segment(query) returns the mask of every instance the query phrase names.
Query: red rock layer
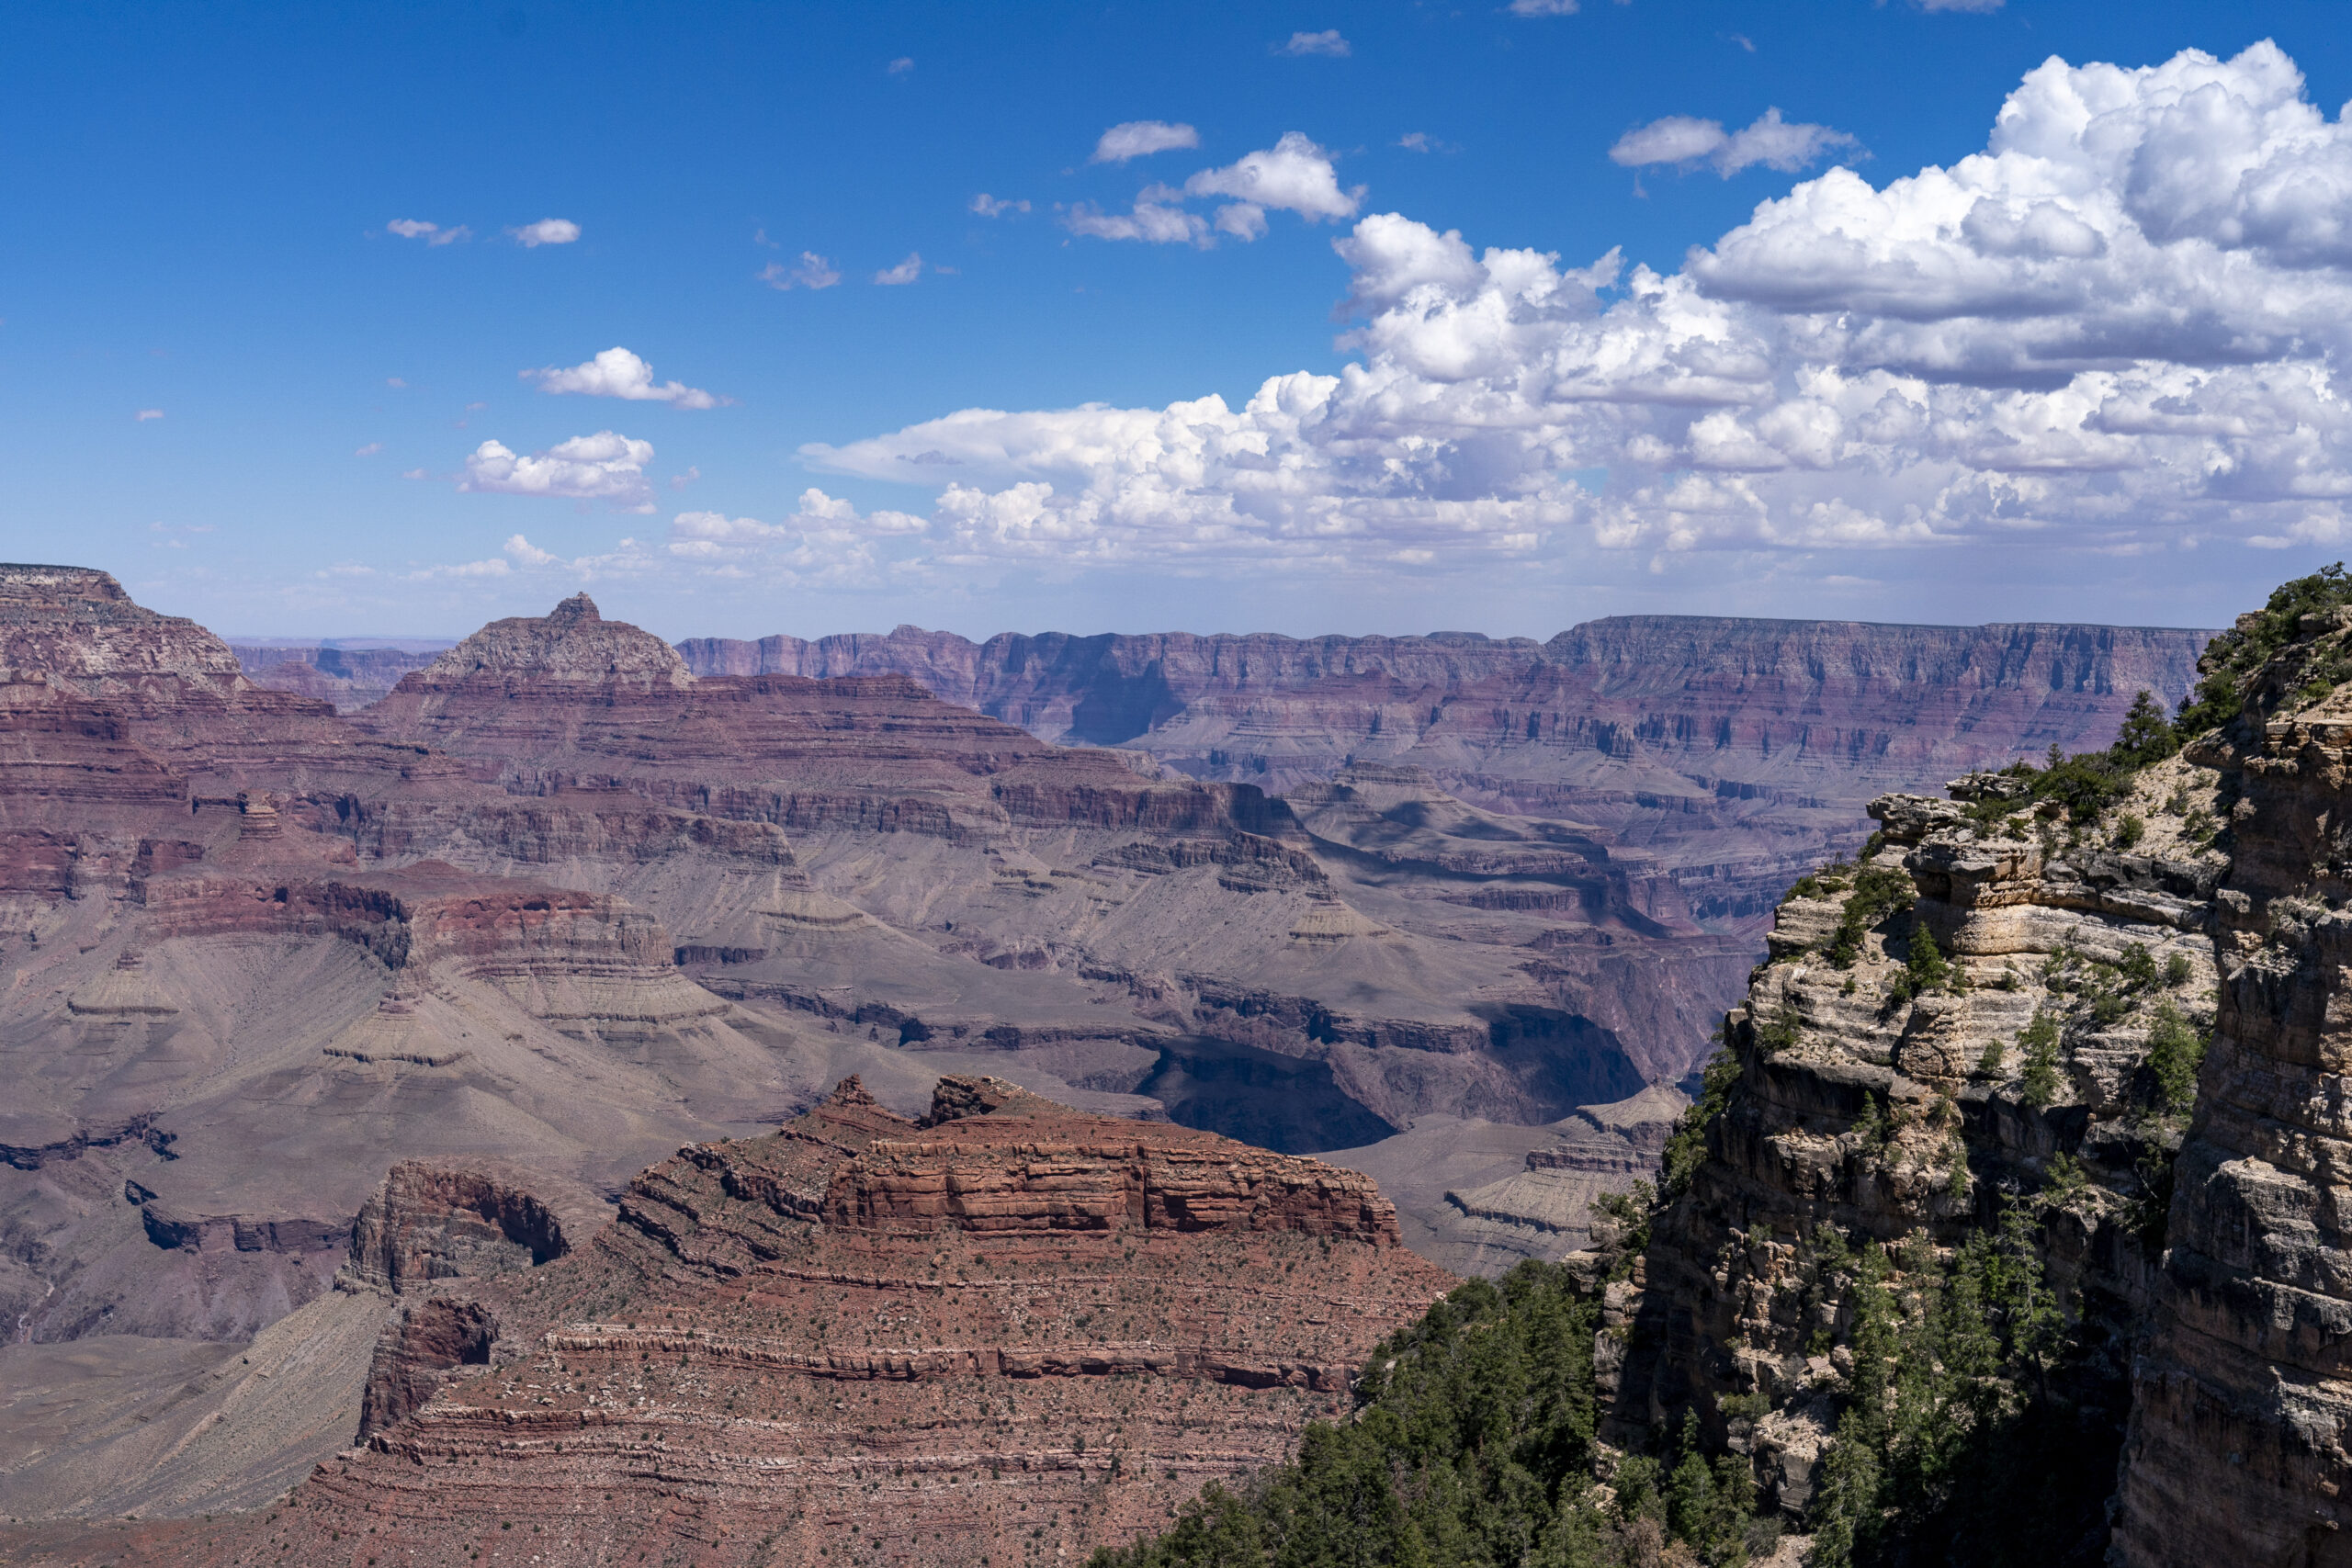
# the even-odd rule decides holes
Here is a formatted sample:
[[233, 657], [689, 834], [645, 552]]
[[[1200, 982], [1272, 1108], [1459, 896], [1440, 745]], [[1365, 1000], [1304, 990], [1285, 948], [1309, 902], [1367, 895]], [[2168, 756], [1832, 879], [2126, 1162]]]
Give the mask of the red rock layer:
[[706, 1563], [1056, 1563], [1155, 1526], [1205, 1481], [1240, 1475], [1283, 1456], [1306, 1419], [1344, 1410], [1349, 1380], [1367, 1351], [1454, 1282], [1396, 1246], [1394, 1213], [1365, 1177], [1179, 1128], [1083, 1116], [991, 1080], [944, 1080], [929, 1126], [891, 1116], [854, 1081], [776, 1135], [691, 1148], [633, 1182], [618, 1221], [584, 1252], [524, 1274], [451, 1283], [387, 1332], [381, 1408], [398, 1417], [317, 1474], [272, 1518], [108, 1543], [125, 1561], [459, 1563], [533, 1557], [548, 1565], [689, 1560]]
[[1781, 889], [1833, 847], [1849, 849], [1867, 832], [1860, 807], [1881, 791], [1939, 787], [1950, 776], [2060, 743], [2071, 750], [2105, 745], [2142, 686], [2172, 704], [2188, 689], [2205, 631], [2050, 625], [1926, 626], [1630, 615], [1580, 625], [1545, 642], [1467, 635], [1295, 638], [1270, 635], [998, 636], [982, 644], [905, 626], [886, 636], [690, 639], [678, 646], [696, 674], [910, 675], [934, 693], [1067, 743], [1138, 746], [1193, 777], [1251, 782], [1280, 794], [1374, 759], [1421, 765], [1447, 791], [1482, 805], [1595, 824], [1659, 853], [1681, 898], [1703, 919], [1759, 932]]

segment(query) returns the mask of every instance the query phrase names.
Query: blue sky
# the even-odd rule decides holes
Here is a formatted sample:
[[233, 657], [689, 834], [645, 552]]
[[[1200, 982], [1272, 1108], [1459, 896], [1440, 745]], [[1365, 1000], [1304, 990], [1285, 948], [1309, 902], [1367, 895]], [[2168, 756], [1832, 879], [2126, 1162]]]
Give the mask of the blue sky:
[[[0, 400], [6, 555], [105, 566], [146, 602], [240, 634], [458, 633], [586, 585], [607, 609], [673, 636], [886, 628], [1551, 632], [1614, 611], [2218, 624], [2281, 578], [2341, 556], [2352, 420], [2337, 423], [2352, 281], [2343, 122], [2352, 51], [2338, 5], [1675, 3], [1443, 6], [17, 6], [0, 67]], [[2045, 84], [2016, 120], [2041, 161], [1973, 175], [1961, 197], [1919, 176], [1984, 151], [2006, 99], [2049, 57], [2126, 70]], [[2107, 117], [2078, 157], [2043, 134], [2086, 92]], [[1106, 130], [1156, 121], [1171, 146], [1125, 161], [1096, 156]], [[654, 396], [621, 397], [634, 361], [545, 382], [617, 346], [650, 367]], [[1263, 382], [1297, 373], [1283, 406], [1245, 412]], [[1115, 238], [1141, 211], [1182, 238]], [[1916, 246], [1860, 254], [1917, 222]]]

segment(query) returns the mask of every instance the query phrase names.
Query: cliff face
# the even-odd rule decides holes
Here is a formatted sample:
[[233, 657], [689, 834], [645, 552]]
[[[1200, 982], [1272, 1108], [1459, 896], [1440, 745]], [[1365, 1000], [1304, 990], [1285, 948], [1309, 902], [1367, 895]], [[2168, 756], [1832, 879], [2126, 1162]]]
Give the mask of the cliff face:
[[1628, 845], [1652, 850], [1698, 917], [1720, 929], [1758, 930], [1783, 887], [1807, 866], [1860, 840], [1862, 805], [1879, 793], [1928, 786], [1964, 771], [2061, 746], [2074, 750], [2106, 744], [2135, 691], [2147, 687], [2172, 705], [2188, 689], [2204, 632], [2031, 625], [1950, 627], [1635, 615], [1585, 624], [1543, 643], [1458, 634], [1408, 637], [1002, 635], [982, 644], [916, 628], [826, 638], [689, 639], [678, 646], [696, 673], [907, 674], [939, 694], [1059, 740], [1139, 747], [1191, 776], [1253, 782], [1283, 794], [1355, 761], [1413, 764], [1450, 792], [1480, 805], [1615, 829]]
[[[2212, 768], [2177, 759], [2144, 770], [2102, 827], [2077, 831], [1984, 777], [1954, 786], [1976, 804], [1895, 795], [1872, 804], [1886, 846], [1870, 863], [1833, 867], [1804, 881], [1779, 909], [1768, 958], [1728, 1024], [1733, 1075], [1710, 1087], [1721, 1108], [1630, 1280], [1610, 1287], [1616, 1440], [1641, 1446], [1695, 1409], [1711, 1434], [1754, 1459], [1765, 1498], [1796, 1524], [1822, 1518], [1823, 1459], [1856, 1392], [1859, 1326], [1876, 1300], [1893, 1301], [1902, 1333], [1929, 1334], [1973, 1265], [2031, 1281], [2018, 1303], [1977, 1306], [2013, 1348], [2029, 1316], [2054, 1310], [2024, 1378], [2056, 1391], [2013, 1451], [2044, 1456], [2037, 1508], [2052, 1540], [2097, 1543], [2131, 1400], [2132, 1356], [2156, 1301], [2165, 1174], [2180, 1130], [2164, 1086], [2186, 1092], [2164, 1054], [2211, 1026], [2215, 977], [2209, 931], [2214, 888], [2228, 863], [2205, 842], [2222, 807], [2222, 780]], [[1989, 1442], [2022, 1396], [1996, 1378], [2000, 1393], [1967, 1431]], [[1919, 1422], [1928, 1393], [1912, 1392], [1905, 1418]], [[2114, 830], [2126, 814], [2143, 826], [2118, 844]]]
[[2217, 949], [2223, 970], [2219, 1022], [2178, 1173], [2154, 1331], [2138, 1366], [2117, 1534], [2117, 1561], [2137, 1565], [2234, 1562], [2278, 1565], [2352, 1562], [2346, 1488], [2352, 1481], [2352, 1257], [2342, 1213], [2352, 1131], [2340, 1103], [2346, 1034], [2347, 867], [2342, 822], [2352, 786], [2352, 694], [2326, 689], [2345, 657], [2347, 616], [2339, 609], [2304, 617], [2297, 638], [2259, 682], [2248, 714], [2198, 750], [2229, 782], [2235, 844], [2230, 875], [2216, 897]]
[[[2338, 1199], [2347, 1132], [2335, 1108], [2346, 853], [2338, 826], [2352, 783], [2352, 623], [2338, 572], [2290, 584], [2218, 648], [2197, 722], [2218, 725], [2179, 757], [2141, 772], [2090, 828], [2028, 799], [2023, 782], [1976, 775], [1954, 784], [1955, 801], [1892, 796], [1874, 805], [1888, 844], [1870, 867], [1834, 867], [1801, 884], [1779, 912], [1770, 956], [1729, 1024], [1734, 1053], [1710, 1089], [1716, 1114], [1631, 1278], [1609, 1288], [1616, 1328], [1614, 1436], [1634, 1444], [1695, 1409], [1838, 1562], [1900, 1551], [1871, 1533], [1892, 1519], [1973, 1562], [2011, 1520], [2034, 1519], [2043, 1557], [2151, 1565], [2350, 1562], [2343, 1507], [2352, 1391], [2341, 1349], [2352, 1324]], [[1917, 1469], [1954, 1365], [1973, 1357], [1981, 1382], [1957, 1404], [1931, 1485]]]
[[[0, 1403], [0, 1512], [15, 1519], [78, 1521], [194, 1514], [256, 1507], [280, 1496], [362, 1433], [422, 1405], [453, 1368], [485, 1361], [497, 1338], [495, 1318], [463, 1292], [469, 1277], [529, 1268], [582, 1247], [609, 1215], [605, 1206], [568, 1182], [491, 1161], [407, 1161], [394, 1168], [364, 1207], [335, 1287], [237, 1346], [112, 1335], [92, 1341], [15, 1345], [5, 1349], [6, 1395]], [[12, 1541], [0, 1553], [19, 1559]]]

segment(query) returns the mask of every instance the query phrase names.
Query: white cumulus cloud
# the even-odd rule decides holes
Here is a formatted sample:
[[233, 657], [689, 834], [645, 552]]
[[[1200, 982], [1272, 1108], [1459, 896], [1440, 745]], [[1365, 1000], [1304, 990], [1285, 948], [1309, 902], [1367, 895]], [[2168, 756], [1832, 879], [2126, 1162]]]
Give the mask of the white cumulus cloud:
[[1011, 212], [1026, 213], [1031, 210], [1031, 203], [1025, 199], [996, 198], [984, 191], [976, 195], [967, 206], [968, 210], [985, 218], [995, 219]]
[[572, 243], [581, 237], [581, 230], [578, 224], [568, 220], [550, 218], [511, 229], [506, 231], [517, 243], [526, 248]]
[[643, 471], [655, 454], [651, 443], [606, 431], [570, 439], [537, 455], [520, 456], [496, 440], [485, 440], [467, 458], [459, 490], [583, 500], [603, 499], [650, 511], [650, 493]]
[[1252, 152], [1225, 168], [1200, 171], [1187, 179], [1184, 189], [1188, 196], [1226, 196], [1261, 209], [1272, 208], [1295, 211], [1312, 220], [1351, 217], [1360, 208], [1363, 190], [1341, 191], [1330, 155], [1304, 134], [1294, 131], [1283, 134], [1273, 149]]
[[573, 394], [662, 402], [683, 409], [706, 411], [728, 400], [674, 380], [656, 384], [651, 365], [627, 348], [617, 345], [598, 354], [582, 365], [567, 368], [547, 367], [518, 372], [520, 378], [535, 381], [542, 391], [553, 394]]
[[1188, 124], [1140, 119], [1114, 126], [1102, 133], [1089, 162], [1124, 164], [1136, 158], [1170, 150], [1198, 148], [1201, 140], [1195, 128]]
[[[1159, 183], [1145, 187], [1127, 214], [1107, 212], [1084, 202], [1072, 207], [1064, 220], [1074, 232], [1097, 238], [1208, 246], [1219, 232], [1250, 242], [1266, 233], [1268, 209], [1291, 210], [1312, 221], [1352, 217], [1360, 209], [1364, 187], [1341, 190], [1330, 155], [1302, 133], [1285, 132], [1273, 148], [1251, 152], [1228, 166], [1198, 171], [1180, 188]], [[1213, 220], [1183, 206], [1189, 199], [1230, 197], [1215, 209]]]
[[[1337, 375], [1276, 374], [1238, 408], [1214, 395], [1159, 408], [968, 409], [867, 441], [802, 448], [812, 467], [933, 488], [932, 516], [912, 545], [943, 568], [1012, 562], [1067, 573], [1105, 567], [1238, 575], [1274, 567], [1395, 572], [1723, 550], [1756, 557], [1867, 552], [2146, 551], [2228, 539], [2256, 547], [2352, 540], [2352, 128], [2310, 103], [2292, 61], [2268, 42], [2224, 61], [2191, 50], [2153, 67], [2044, 62], [2000, 105], [1983, 152], [1874, 186], [1843, 167], [1801, 183], [1668, 274], [1607, 254], [1583, 266], [1531, 249], [1486, 248], [1394, 212], [1364, 216], [1335, 245], [1349, 267], [1347, 363]], [[1673, 159], [1713, 158], [1742, 135], [1756, 163], [1800, 156], [1792, 127], [1773, 118]], [[1276, 207], [1262, 180], [1230, 205]]]
[[1110, 240], [1127, 240], [1156, 243], [1184, 243], [1198, 244], [1208, 243], [1210, 230], [1206, 220], [1178, 206], [1183, 193], [1164, 186], [1153, 186], [1140, 195], [1128, 214], [1109, 213], [1085, 202], [1074, 205], [1065, 220], [1069, 228], [1078, 234]]
[[901, 286], [915, 283], [922, 276], [922, 265], [919, 253], [910, 252], [905, 259], [892, 267], [878, 271], [872, 276], [874, 284], [883, 286]]
[[1689, 164], [1706, 160], [1724, 179], [1758, 164], [1785, 173], [1797, 173], [1833, 151], [1859, 146], [1852, 136], [1824, 125], [1785, 122], [1779, 108], [1772, 107], [1747, 127], [1729, 133], [1719, 121], [1683, 116], [1668, 116], [1627, 133], [1609, 151], [1611, 159], [1623, 166], [1636, 167], [1657, 164]]

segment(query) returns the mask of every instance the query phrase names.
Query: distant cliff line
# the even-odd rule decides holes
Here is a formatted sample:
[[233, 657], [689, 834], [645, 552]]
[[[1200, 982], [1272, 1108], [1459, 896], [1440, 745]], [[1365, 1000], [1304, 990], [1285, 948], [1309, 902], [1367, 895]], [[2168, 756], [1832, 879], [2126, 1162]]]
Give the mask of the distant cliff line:
[[1639, 702], [1686, 692], [1690, 677], [1765, 683], [1784, 697], [1810, 688], [1826, 695], [1909, 689], [2104, 696], [2148, 686], [2175, 702], [2192, 682], [2195, 655], [2214, 633], [2204, 629], [2024, 623], [1959, 626], [1665, 615], [1613, 616], [1577, 626], [1546, 641], [1470, 633], [1297, 638], [1272, 634], [1000, 634], [982, 642], [903, 625], [887, 635], [856, 633], [820, 637], [687, 638], [677, 645], [695, 673], [909, 674], [940, 695], [1065, 741], [1106, 744], [1137, 738], [1203, 698], [1314, 686], [1366, 699], [1428, 691], [1576, 686], [1596, 699]]

